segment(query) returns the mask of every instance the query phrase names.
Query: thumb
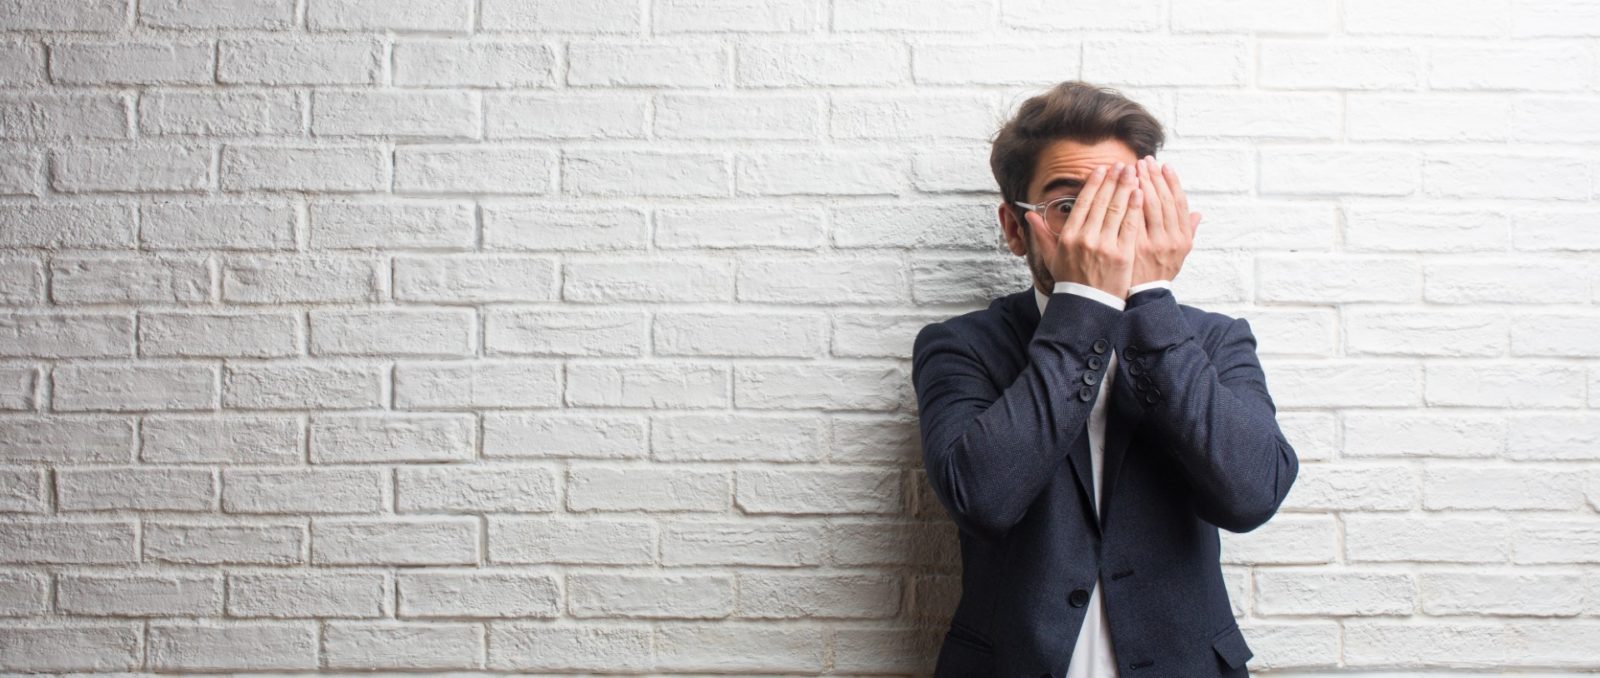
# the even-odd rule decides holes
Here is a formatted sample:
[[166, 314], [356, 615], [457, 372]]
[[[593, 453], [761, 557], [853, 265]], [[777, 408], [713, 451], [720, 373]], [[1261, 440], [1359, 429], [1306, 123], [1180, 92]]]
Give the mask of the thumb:
[[1030, 246], [1037, 245], [1041, 238], [1045, 237], [1044, 230], [1045, 224], [1036, 212], [1030, 209], [1022, 211], [1023, 217], [1029, 226], [1027, 237], [1030, 242]]

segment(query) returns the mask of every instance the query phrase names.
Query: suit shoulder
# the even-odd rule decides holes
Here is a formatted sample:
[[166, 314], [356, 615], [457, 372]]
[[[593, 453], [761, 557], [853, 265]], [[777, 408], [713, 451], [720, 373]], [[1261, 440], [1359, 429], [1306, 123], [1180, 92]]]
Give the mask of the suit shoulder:
[[1221, 343], [1235, 323], [1242, 319], [1229, 314], [1180, 303], [1179, 306], [1197, 336], [1205, 346], [1214, 347]]
[[936, 340], [943, 339], [941, 348], [954, 349], [970, 355], [975, 359], [986, 360], [985, 354], [1004, 349], [1006, 339], [1014, 334], [1016, 321], [1006, 311], [1005, 298], [995, 299], [988, 307], [969, 311], [925, 325], [919, 332], [916, 338], [913, 358], [921, 359], [924, 349]]
[[1222, 312], [1205, 309], [1180, 303], [1179, 305], [1183, 310], [1191, 323], [1197, 326], [1214, 326], [1218, 328], [1225, 329], [1237, 322], [1241, 321], [1248, 322], [1246, 318]]
[[1003, 330], [1006, 324], [1000, 307], [997, 303], [985, 308], [970, 311], [925, 325], [919, 332], [919, 339], [925, 334], [933, 334], [941, 330], [968, 341]]
[[1183, 303], [1177, 304], [1190, 322], [1208, 326], [1214, 324], [1225, 326], [1233, 322], [1235, 318], [1223, 312], [1214, 311]]

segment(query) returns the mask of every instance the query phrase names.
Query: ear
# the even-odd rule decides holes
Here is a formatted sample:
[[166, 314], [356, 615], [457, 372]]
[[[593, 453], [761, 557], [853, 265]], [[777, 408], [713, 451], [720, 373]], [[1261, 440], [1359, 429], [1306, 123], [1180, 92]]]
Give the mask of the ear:
[[1002, 202], [997, 209], [997, 219], [1002, 230], [1008, 249], [1016, 256], [1024, 256], [1027, 251], [1026, 238], [1030, 235], [1025, 232], [1021, 222], [1025, 217], [1019, 210], [1006, 203]]

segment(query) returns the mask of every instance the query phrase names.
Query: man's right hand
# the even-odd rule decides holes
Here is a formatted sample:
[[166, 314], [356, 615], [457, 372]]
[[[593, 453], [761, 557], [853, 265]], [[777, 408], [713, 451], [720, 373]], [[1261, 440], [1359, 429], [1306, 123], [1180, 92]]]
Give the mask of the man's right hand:
[[1102, 165], [1096, 168], [1081, 190], [1061, 232], [1052, 238], [1042, 216], [1031, 210], [1025, 212], [1033, 245], [1055, 280], [1086, 284], [1124, 299], [1131, 283], [1138, 241], [1144, 228], [1144, 214], [1140, 202], [1142, 195], [1133, 165], [1118, 163], [1116, 167]]

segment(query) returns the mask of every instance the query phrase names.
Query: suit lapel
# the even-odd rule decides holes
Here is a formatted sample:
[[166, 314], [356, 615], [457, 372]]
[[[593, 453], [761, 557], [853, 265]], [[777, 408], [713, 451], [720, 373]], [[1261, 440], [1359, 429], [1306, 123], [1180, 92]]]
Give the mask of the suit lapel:
[[[1106, 406], [1107, 421], [1102, 463], [1101, 496], [1098, 505], [1098, 520], [1094, 528], [1103, 533], [1111, 503], [1133, 433], [1141, 423], [1145, 415], [1144, 409], [1138, 402], [1134, 385], [1129, 381], [1119, 356], [1117, 369]], [[1090, 503], [1093, 492], [1092, 462], [1086, 424], [1081, 434], [1067, 452], [1068, 461], [1078, 486], [1086, 515], [1095, 515], [1095, 506]], [[1013, 314], [1021, 320], [1019, 335], [1022, 339], [1021, 352], [1026, 356], [1026, 349], [1041, 318], [1031, 283], [1023, 292], [1010, 295]]]
[[1106, 438], [1104, 448], [1102, 491], [1099, 519], [1103, 530], [1106, 523], [1108, 510], [1112, 503], [1111, 499], [1122, 474], [1121, 469], [1134, 433], [1142, 423], [1146, 410], [1137, 402], [1137, 393], [1122, 367], [1119, 355], [1119, 365], [1107, 405]]
[[[1086, 424], [1078, 436], [1074, 437], [1065, 452], [1079, 490], [1078, 494], [1086, 516], [1093, 516], [1095, 509], [1090, 499], [1093, 495], [1092, 462]], [[1011, 295], [1013, 312], [1022, 319], [1023, 325], [1019, 334], [1022, 338], [1021, 353], [1026, 361], [1028, 346], [1041, 318], [1032, 285], [1022, 292]], [[1093, 521], [1089, 521], [1098, 532], [1100, 526]]]
[[[1089, 504], [1093, 486], [1092, 475], [1092, 454], [1086, 425], [1080, 435], [1076, 436], [1068, 451], [1068, 459], [1078, 483], [1080, 497], [1086, 517], [1094, 515], [1094, 507]], [[1100, 526], [1094, 521], [1089, 521], [1098, 533]]]

